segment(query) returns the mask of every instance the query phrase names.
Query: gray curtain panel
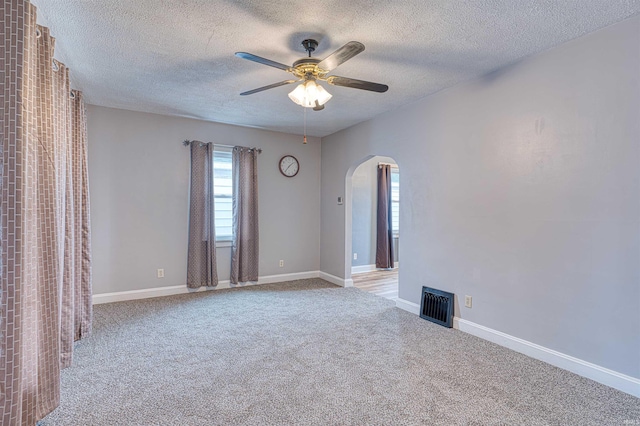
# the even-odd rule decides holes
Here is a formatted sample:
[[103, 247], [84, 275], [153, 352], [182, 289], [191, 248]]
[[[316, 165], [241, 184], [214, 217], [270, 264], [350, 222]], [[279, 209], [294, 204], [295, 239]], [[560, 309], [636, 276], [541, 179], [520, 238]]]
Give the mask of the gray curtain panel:
[[0, 158], [1, 223], [0, 340], [0, 425], [33, 425], [58, 406], [60, 398], [60, 369], [70, 364], [72, 359], [73, 341], [89, 334], [91, 330], [91, 262], [87, 170], [85, 113], [81, 93], [75, 92], [72, 99], [67, 68], [53, 59], [54, 41], [47, 28], [36, 25], [36, 9], [26, 0], [0, 3], [0, 33], [4, 42], [0, 48], [0, 106], [0, 124], [3, 137]]
[[392, 219], [391, 182], [391, 166], [382, 164], [378, 166], [377, 177], [377, 223], [376, 256], [376, 268], [394, 268], [394, 263]]
[[258, 281], [259, 250], [258, 203], [257, 160], [258, 153], [256, 149], [235, 146], [232, 154], [233, 170], [233, 208], [233, 232], [231, 270], [230, 282], [234, 284], [241, 282]]
[[202, 286], [218, 286], [218, 280], [216, 258], [215, 223], [213, 181], [213, 144], [192, 141], [190, 145], [191, 157], [190, 201], [189, 216], [189, 231], [187, 277], [187, 288], [198, 288]]

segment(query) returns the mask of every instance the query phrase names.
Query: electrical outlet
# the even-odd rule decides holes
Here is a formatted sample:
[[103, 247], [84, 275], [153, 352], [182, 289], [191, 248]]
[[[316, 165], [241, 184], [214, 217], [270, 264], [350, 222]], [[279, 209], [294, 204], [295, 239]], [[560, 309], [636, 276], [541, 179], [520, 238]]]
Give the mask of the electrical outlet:
[[357, 260], [357, 256], [358, 257], [357, 253], [354, 253], [353, 255], [353, 259], [356, 260]]
[[284, 267], [284, 260], [280, 260], [279, 263], [279, 267]]
[[470, 308], [472, 308], [472, 297], [467, 295], [465, 295], [465, 307]]
[[164, 269], [157, 269], [157, 278], [164, 278]]

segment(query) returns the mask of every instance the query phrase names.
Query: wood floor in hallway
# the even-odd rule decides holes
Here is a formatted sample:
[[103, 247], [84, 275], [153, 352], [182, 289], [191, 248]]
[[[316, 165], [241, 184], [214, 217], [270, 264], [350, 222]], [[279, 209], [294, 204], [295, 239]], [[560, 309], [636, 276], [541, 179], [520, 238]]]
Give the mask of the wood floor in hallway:
[[388, 299], [395, 300], [398, 298], [398, 269], [394, 269], [392, 270], [380, 270], [355, 274], [352, 275], [354, 286], [364, 291], [366, 291]]

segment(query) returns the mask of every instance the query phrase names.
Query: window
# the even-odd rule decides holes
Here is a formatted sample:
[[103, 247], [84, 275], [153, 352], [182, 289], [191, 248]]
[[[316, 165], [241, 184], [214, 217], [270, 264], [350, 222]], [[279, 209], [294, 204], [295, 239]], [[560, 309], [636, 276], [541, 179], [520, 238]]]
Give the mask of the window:
[[399, 234], [399, 169], [396, 167], [391, 167], [391, 189], [392, 211], [392, 230], [395, 237]]
[[232, 181], [232, 153], [231, 148], [226, 149], [222, 147], [214, 147], [213, 163], [214, 187], [215, 223], [215, 227], [216, 241], [231, 241], [232, 237], [232, 196], [233, 192]]

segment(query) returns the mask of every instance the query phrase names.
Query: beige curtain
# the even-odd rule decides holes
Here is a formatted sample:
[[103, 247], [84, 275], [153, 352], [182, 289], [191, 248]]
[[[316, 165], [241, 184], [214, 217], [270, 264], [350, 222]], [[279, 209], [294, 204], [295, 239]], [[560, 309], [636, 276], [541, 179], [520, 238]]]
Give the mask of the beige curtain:
[[0, 46], [1, 120], [2, 148], [0, 152], [1, 223], [0, 342], [0, 419], [2, 425], [32, 425], [58, 406], [60, 397], [60, 369], [70, 364], [74, 340], [85, 336], [91, 331], [91, 286], [86, 136], [84, 109], [81, 93], [70, 91], [67, 68], [53, 60], [54, 41], [47, 28], [36, 26], [36, 10], [27, 0], [17, 0], [0, 4], [2, 42]]
[[190, 142], [191, 158], [189, 224], [188, 258], [187, 263], [187, 288], [198, 288], [202, 286], [217, 286], [218, 282], [216, 258], [215, 222], [213, 182], [213, 144], [194, 141]]
[[258, 281], [259, 257], [258, 199], [257, 164], [258, 150], [253, 148], [247, 148], [235, 146], [232, 153], [232, 169], [233, 199], [232, 203], [233, 215], [233, 229], [232, 252], [230, 282], [234, 284], [241, 282]]
[[378, 166], [377, 179], [377, 196], [376, 257], [376, 268], [394, 268], [393, 234], [392, 229], [392, 209], [391, 186], [391, 167], [382, 163]]

